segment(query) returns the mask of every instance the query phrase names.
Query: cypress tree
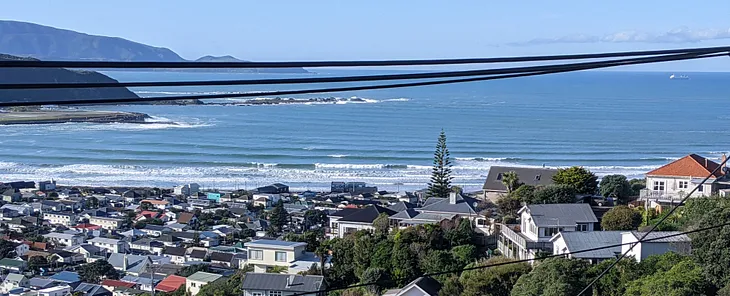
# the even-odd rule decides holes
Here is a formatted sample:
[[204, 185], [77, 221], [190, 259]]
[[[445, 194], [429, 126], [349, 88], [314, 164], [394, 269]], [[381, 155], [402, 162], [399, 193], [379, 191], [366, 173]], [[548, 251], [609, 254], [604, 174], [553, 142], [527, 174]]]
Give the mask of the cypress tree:
[[431, 180], [428, 187], [429, 196], [434, 197], [447, 197], [451, 191], [451, 168], [452, 166], [450, 158], [450, 154], [446, 144], [446, 136], [444, 131], [442, 130], [438, 139], [434, 156]]

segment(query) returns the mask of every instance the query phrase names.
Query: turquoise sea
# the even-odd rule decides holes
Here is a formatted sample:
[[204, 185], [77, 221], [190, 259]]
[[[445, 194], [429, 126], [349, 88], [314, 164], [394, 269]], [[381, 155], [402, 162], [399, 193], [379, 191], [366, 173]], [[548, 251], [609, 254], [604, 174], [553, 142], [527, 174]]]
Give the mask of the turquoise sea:
[[[730, 115], [725, 107], [730, 101], [730, 73], [676, 73], [690, 76], [690, 80], [669, 80], [671, 73], [611, 72], [584, 72], [537, 77], [426, 87], [300, 96], [296, 98], [324, 97], [361, 98], [366, 102], [341, 102], [337, 104], [306, 104], [254, 106], [107, 106], [93, 109], [136, 111], [154, 116], [150, 124], [98, 124], [76, 123], [41, 125], [0, 126], [0, 181], [56, 179], [60, 184], [81, 185], [165, 186], [195, 182], [206, 188], [251, 188], [274, 182], [283, 182], [296, 189], [325, 189], [333, 181], [364, 181], [384, 189], [414, 190], [424, 187], [428, 180], [433, 152], [439, 132], [445, 129], [454, 165], [455, 182], [471, 190], [479, 189], [491, 165], [546, 166], [553, 167], [582, 165], [601, 175], [617, 173], [637, 177], [652, 169], [689, 153], [717, 158], [730, 149]], [[236, 79], [273, 78], [277, 75], [150, 72], [106, 72], [121, 81]], [[283, 86], [134, 88], [142, 96], [295, 89], [309, 86]], [[321, 70], [317, 75], [353, 75], [373, 72]], [[308, 75], [278, 75], [282, 77], [304, 77]]]

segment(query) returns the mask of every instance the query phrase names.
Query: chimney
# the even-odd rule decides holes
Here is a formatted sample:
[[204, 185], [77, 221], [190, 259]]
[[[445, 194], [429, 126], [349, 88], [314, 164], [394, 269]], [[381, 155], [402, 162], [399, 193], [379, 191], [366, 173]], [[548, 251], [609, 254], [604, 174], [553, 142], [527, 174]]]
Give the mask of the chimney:
[[292, 285], [294, 278], [295, 275], [290, 275], [287, 277], [287, 281], [286, 288], [288, 288]]
[[449, 195], [449, 203], [452, 204], [456, 204], [457, 194], [456, 192], [451, 192]]
[[123, 265], [123, 271], [126, 271], [127, 270], [128, 262], [127, 258], [127, 254], [125, 252], [124, 256]]
[[[727, 158], [727, 155], [724, 153], [722, 154], [721, 163], [726, 162]], [[727, 167], [727, 163], [724, 164], [726, 165], [722, 165], [725, 167]]]

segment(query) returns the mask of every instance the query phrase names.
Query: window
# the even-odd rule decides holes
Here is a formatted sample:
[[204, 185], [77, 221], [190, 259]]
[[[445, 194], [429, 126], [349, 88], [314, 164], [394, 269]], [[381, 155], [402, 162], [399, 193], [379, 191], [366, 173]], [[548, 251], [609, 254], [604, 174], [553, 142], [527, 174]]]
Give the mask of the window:
[[699, 186], [698, 187], [697, 191], [699, 192], [703, 192], [703, 187], [705, 186], [701, 185]]
[[546, 228], [545, 231], [545, 235], [548, 236], [552, 236], [563, 230], [563, 228]]
[[499, 173], [496, 178], [498, 180], [502, 180], [503, 174], [501, 173]]
[[275, 251], [275, 260], [278, 262], [286, 262], [287, 260], [287, 256], [286, 252], [281, 252], [277, 251], [276, 253]]
[[252, 292], [251, 295], [254, 296], [264, 296], [263, 293], [259, 292]]
[[191, 283], [191, 287], [196, 287], [196, 283], [192, 282]]
[[280, 291], [268, 291], [268, 296], [282, 296], [282, 292]]
[[541, 177], [541, 175], [536, 175], [535, 178], [536, 181], [540, 181]]
[[250, 250], [250, 258], [256, 260], [263, 260], [263, 250]]
[[576, 227], [576, 231], [588, 231], [588, 225], [586, 224], [577, 224]]
[[656, 191], [664, 191], [665, 189], [665, 182], [663, 181], [654, 181], [653, 186], [653, 190]]
[[689, 182], [687, 181], [679, 181], [678, 184], [678, 188], [681, 189], [686, 189], [690, 186], [688, 186]]

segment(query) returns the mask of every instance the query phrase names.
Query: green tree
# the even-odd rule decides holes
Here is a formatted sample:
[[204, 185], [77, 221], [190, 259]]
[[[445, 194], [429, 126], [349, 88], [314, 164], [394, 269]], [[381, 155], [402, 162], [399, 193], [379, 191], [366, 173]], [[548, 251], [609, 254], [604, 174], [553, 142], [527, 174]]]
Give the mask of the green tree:
[[443, 283], [442, 287], [438, 294], [439, 296], [443, 296], [462, 295], [463, 291], [463, 288], [459, 280], [459, 276], [452, 275], [444, 282]]
[[629, 283], [624, 295], [639, 296], [665, 296], [714, 295], [714, 287], [705, 279], [701, 268], [690, 259], [688, 259], [677, 264], [667, 271], [660, 271], [636, 280]]
[[373, 222], [374, 231], [376, 235], [382, 237], [386, 236], [389, 232], [390, 224], [389, 215], [385, 213], [380, 213], [379, 215]]
[[147, 223], [143, 221], [139, 221], [135, 223], [133, 227], [136, 229], [141, 229], [146, 227]]
[[271, 225], [275, 227], [277, 233], [281, 231], [285, 225], [287, 225], [289, 221], [289, 215], [284, 206], [283, 200], [280, 199], [275, 206], [271, 213], [269, 217], [269, 221]]
[[617, 231], [624, 230], [636, 230], [641, 225], [642, 219], [641, 214], [637, 211], [624, 205], [619, 205], [606, 212], [602, 218], [601, 223], [603, 230]]
[[575, 166], [568, 168], [564, 168], [558, 169], [558, 172], [552, 177], [554, 184], [569, 185], [574, 187], [578, 194], [595, 194], [598, 186], [597, 176], [585, 168], [577, 166]]
[[446, 144], [446, 136], [444, 131], [442, 130], [439, 137], [434, 155], [433, 166], [431, 180], [428, 186], [429, 197], [447, 197], [451, 191], [451, 180], [452, 182], [451, 169], [452, 166], [450, 158], [450, 154]]
[[453, 247], [450, 251], [455, 261], [459, 267], [462, 267], [473, 262], [478, 256], [476, 247], [473, 245], [460, 245]]
[[371, 258], [371, 267], [382, 268], [386, 270], [391, 270], [391, 263], [390, 259], [392, 255], [393, 245], [393, 240], [389, 239], [385, 239], [378, 242], [374, 249], [374, 253]]
[[85, 200], [85, 205], [87, 209], [92, 208], [98, 208], [99, 206], [99, 202], [97, 198], [93, 196], [89, 197]]
[[403, 286], [418, 277], [419, 271], [416, 256], [411, 252], [407, 243], [400, 241], [396, 241], [394, 244], [391, 258], [392, 274], [395, 281], [398, 286]]
[[[593, 285], [593, 295], [610, 296], [621, 296], [625, 295], [625, 291], [628, 283], [644, 275], [635, 259], [631, 258], [624, 258], [613, 268], [607, 273], [597, 282]], [[616, 260], [605, 260], [590, 267], [587, 273], [589, 279], [595, 278]]]
[[354, 249], [356, 250], [353, 255], [353, 259], [355, 264], [355, 274], [358, 278], [362, 278], [362, 273], [367, 269], [372, 266], [371, 262], [372, 258], [372, 254], [367, 250], [373, 250], [377, 242], [369, 233], [365, 233], [359, 236], [355, 236], [355, 240]]
[[376, 284], [366, 286], [366, 288], [371, 294], [375, 295], [379, 295], [383, 288], [389, 280], [387, 270], [380, 268], [367, 268], [363, 273], [359, 281], [364, 284], [371, 283], [378, 283]]
[[211, 283], [205, 284], [195, 296], [236, 296], [241, 294], [243, 279], [245, 276], [245, 271], [239, 270], [234, 274], [230, 277], [226, 278], [222, 278]]
[[[464, 271], [461, 275], [459, 280], [463, 289], [463, 295], [470, 295], [477, 296], [481, 295], [500, 296], [509, 296], [511, 289], [522, 275], [528, 274], [531, 269], [530, 265], [526, 263], [515, 263], [510, 264]], [[483, 260], [467, 265], [467, 268], [475, 268], [481, 266], [511, 262], [515, 260], [502, 257], [495, 257], [487, 260]]]
[[570, 185], [562, 184], [553, 185], [541, 186], [537, 187], [533, 193], [532, 201], [528, 202], [528, 204], [546, 204], [569, 203], [574, 203], [577, 192], [574, 186]]
[[507, 195], [514, 199], [518, 200], [524, 203], [531, 203], [534, 199], [534, 194], [536, 190], [536, 187], [531, 185], [522, 185]]
[[209, 272], [210, 268], [208, 264], [201, 264], [203, 263], [199, 264], [188, 265], [182, 268], [175, 273], [177, 275], [183, 277], [187, 277], [197, 272], [201, 271], [205, 272]]
[[352, 284], [356, 282], [354, 256], [355, 252], [365, 252], [362, 250], [356, 250], [354, 246], [354, 236], [348, 236], [344, 238], [337, 238], [323, 242], [323, 247], [327, 249], [331, 252], [331, 267], [325, 271], [326, 279], [328, 283], [331, 287], [343, 287]]
[[632, 179], [629, 181], [631, 188], [632, 194], [630, 195], [635, 196], [639, 196], [640, 194], [640, 190], [645, 189], [646, 187], [646, 180], [644, 179]]
[[48, 267], [49, 264], [47, 260], [44, 256], [33, 256], [28, 259], [28, 268], [34, 271], [37, 272], [41, 269], [39, 268]]
[[599, 186], [600, 190], [600, 194], [605, 197], [614, 197], [618, 199], [621, 203], [627, 203], [630, 196], [632, 196], [632, 190], [631, 185], [625, 176], [621, 175], [608, 175], [603, 177], [601, 181]]
[[[426, 255], [420, 259], [420, 269], [425, 273], [433, 273], [445, 271], [454, 270], [460, 267], [454, 259], [452, 255], [449, 251], [443, 250], [432, 250], [428, 251]], [[444, 281], [451, 275], [446, 274], [434, 276], [440, 281]]]
[[506, 188], [508, 194], [511, 193], [522, 185], [516, 172], [514, 171], [510, 171], [505, 173], [504, 174], [503, 172], [501, 181]]
[[586, 273], [588, 266], [586, 261], [578, 259], [552, 258], [540, 262], [531, 272], [520, 277], [515, 284], [511, 292], [510, 296], [550, 296], [577, 295], [584, 287], [587, 283], [586, 278]]
[[15, 245], [11, 242], [7, 240], [0, 240], [0, 258], [16, 257]]
[[473, 227], [470, 220], [463, 218], [456, 218], [454, 227], [445, 231], [444, 237], [449, 243], [451, 247], [455, 246], [471, 244], [475, 235]]
[[90, 263], [85, 264], [80, 266], [77, 270], [82, 281], [82, 282], [95, 283], [99, 283], [103, 278], [110, 279], [119, 279], [119, 275], [112, 265], [105, 260], [97, 260], [97, 261]]
[[[518, 211], [522, 208], [522, 200], [511, 195], [507, 195], [499, 198], [496, 202], [497, 207], [499, 213], [503, 216], [516, 216]], [[527, 185], [524, 185], [519, 188], [527, 187]]]
[[313, 226], [319, 227], [323, 227], [328, 225], [329, 221], [327, 214], [323, 211], [319, 210], [307, 210], [304, 214], [305, 228], [308, 229]]
[[[705, 277], [718, 287], [722, 287], [730, 285], [730, 247], [730, 226], [723, 226], [704, 231], [693, 233], [689, 235], [692, 241], [692, 255], [697, 263], [702, 267]], [[730, 222], [730, 200], [723, 198], [707, 198], [705, 199], [692, 200], [686, 204], [685, 212], [685, 216], [683, 223], [686, 229], [695, 229], [701, 227], [706, 227]]]

